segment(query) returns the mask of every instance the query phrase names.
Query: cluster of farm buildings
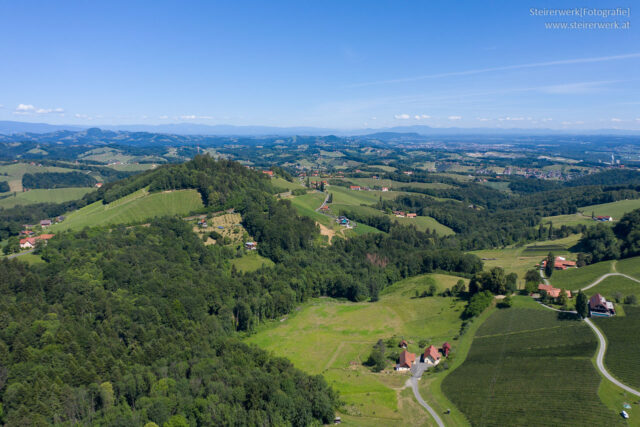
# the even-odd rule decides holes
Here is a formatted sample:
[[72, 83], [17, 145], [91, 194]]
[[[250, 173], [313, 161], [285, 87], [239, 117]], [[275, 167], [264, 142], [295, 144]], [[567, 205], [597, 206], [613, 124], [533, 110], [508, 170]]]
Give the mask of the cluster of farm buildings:
[[399, 343], [399, 347], [403, 349], [399, 357], [398, 363], [395, 367], [395, 371], [405, 371], [409, 370], [417, 363], [421, 363], [427, 366], [434, 366], [440, 363], [442, 357], [447, 357], [451, 350], [451, 345], [446, 341], [440, 349], [439, 349], [432, 345], [425, 348], [424, 352], [420, 355], [418, 360], [416, 361], [418, 355], [408, 352], [407, 349], [408, 344], [404, 339]]
[[[34, 249], [39, 242], [45, 243], [52, 238], [55, 234], [47, 234], [45, 233], [37, 235], [36, 231], [33, 230], [37, 225], [25, 224], [22, 231], [19, 232], [22, 237], [19, 242], [20, 249]], [[50, 226], [55, 222], [61, 222], [66, 218], [63, 216], [58, 216], [53, 220], [49, 219], [41, 220], [39, 223], [40, 229], [44, 230]]]

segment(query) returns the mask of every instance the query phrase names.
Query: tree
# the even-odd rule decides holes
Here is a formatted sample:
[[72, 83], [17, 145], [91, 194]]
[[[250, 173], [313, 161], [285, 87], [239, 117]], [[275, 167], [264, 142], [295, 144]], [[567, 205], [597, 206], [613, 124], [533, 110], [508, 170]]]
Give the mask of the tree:
[[568, 304], [568, 295], [565, 289], [561, 289], [557, 302], [558, 304], [564, 307], [565, 306]]
[[588, 228], [583, 235], [579, 243], [582, 250], [590, 254], [593, 262], [597, 262], [612, 259], [619, 259], [621, 254], [620, 247], [620, 243], [610, 226], [599, 224], [598, 225]]
[[634, 305], [638, 303], [638, 299], [636, 295], [634, 294], [632, 294], [625, 297], [624, 302], [625, 304], [629, 304]]
[[550, 278], [554, 270], [555, 266], [555, 256], [550, 252], [547, 257], [544, 269], [545, 277]]
[[576, 298], [576, 310], [578, 314], [579, 314], [581, 318], [587, 318], [589, 315], [588, 299], [586, 295], [581, 291], [580, 290]]
[[536, 289], [537, 289], [537, 285], [540, 281], [540, 276], [538, 270], [534, 269], [533, 269], [526, 271], [525, 278], [525, 282], [526, 284], [530, 283], [534, 283], [536, 285]]
[[457, 282], [452, 288], [452, 294], [457, 297], [462, 293], [465, 291], [465, 282], [461, 279], [457, 281]]
[[513, 272], [509, 273], [506, 277], [506, 288], [508, 292], [515, 292], [517, 289], [517, 273]]
[[584, 253], [580, 252], [577, 256], [576, 266], [579, 267], [583, 267], [589, 264], [589, 260], [587, 256]]
[[385, 344], [383, 340], [379, 340], [374, 346], [366, 364], [372, 367], [373, 372], [379, 372], [385, 369], [386, 365], [386, 357], [385, 353], [386, 349]]
[[434, 296], [436, 294], [437, 290], [437, 288], [435, 284], [431, 284], [429, 287], [429, 296]]

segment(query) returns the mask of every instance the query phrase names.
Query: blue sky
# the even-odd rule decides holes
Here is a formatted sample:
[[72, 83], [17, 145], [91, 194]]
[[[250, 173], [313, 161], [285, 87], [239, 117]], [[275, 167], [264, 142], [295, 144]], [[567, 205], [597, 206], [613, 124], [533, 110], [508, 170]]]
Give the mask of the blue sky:
[[[290, 2], [136, 1], [58, 1], [0, 2], [0, 119], [69, 124], [191, 123], [355, 128], [421, 124], [439, 127], [500, 127], [578, 129], [613, 128], [640, 129], [640, 23], [635, 21], [632, 1], [516, 1], [295, 1]], [[592, 7], [597, 3], [631, 9], [631, 16], [579, 17], [532, 16], [530, 9]], [[545, 22], [630, 22], [630, 29], [547, 29]]]

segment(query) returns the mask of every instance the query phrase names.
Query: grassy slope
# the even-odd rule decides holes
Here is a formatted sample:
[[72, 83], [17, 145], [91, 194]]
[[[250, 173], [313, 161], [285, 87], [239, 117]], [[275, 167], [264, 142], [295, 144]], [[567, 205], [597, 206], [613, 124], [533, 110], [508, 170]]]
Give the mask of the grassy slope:
[[590, 284], [602, 275], [612, 271], [612, 261], [605, 261], [580, 268], [561, 271], [554, 271], [550, 279], [551, 283], [556, 287], [572, 290], [577, 290]]
[[559, 320], [555, 312], [532, 308], [515, 307], [494, 312], [478, 330], [467, 358], [461, 367], [446, 377], [443, 383], [443, 390], [465, 413], [473, 425], [583, 425], [586, 418], [589, 425], [605, 424], [609, 425], [622, 424], [616, 413], [604, 406], [597, 394], [600, 378], [590, 360], [597, 347], [596, 338], [585, 324], [575, 321]]
[[55, 232], [70, 229], [78, 229], [101, 225], [127, 223], [145, 221], [157, 217], [167, 215], [185, 215], [203, 206], [199, 193], [195, 190], [179, 190], [175, 191], [149, 194], [143, 189], [107, 205], [97, 202], [69, 214], [64, 222], [51, 226], [51, 231]]
[[279, 177], [275, 177], [271, 179], [271, 184], [275, 187], [287, 190], [289, 190], [301, 189], [306, 188], [302, 185], [294, 182], [291, 182]]
[[236, 258], [231, 260], [231, 264], [236, 267], [238, 271], [245, 272], [251, 272], [257, 270], [263, 266], [270, 267], [275, 265], [273, 261], [267, 258], [260, 256], [257, 252], [253, 252], [245, 255], [240, 258]]
[[410, 342], [410, 350], [418, 353], [417, 340], [426, 339], [438, 346], [447, 340], [451, 341], [458, 332], [461, 324], [459, 316], [465, 302], [440, 297], [413, 298], [415, 291], [421, 292], [434, 282], [440, 290], [453, 286], [459, 278], [451, 276], [432, 274], [404, 280], [384, 290], [376, 303], [361, 303], [341, 302], [326, 298], [315, 299], [305, 305], [298, 312], [281, 322], [274, 322], [247, 340], [288, 358], [298, 367], [312, 374], [322, 373], [330, 384], [340, 391], [345, 406], [343, 412], [345, 423], [356, 425], [399, 425], [423, 422], [429, 418], [425, 412], [411, 407], [414, 398], [399, 391], [409, 376], [390, 371], [375, 374], [360, 364], [367, 359], [373, 345], [378, 339], [401, 335]]
[[5, 175], [0, 175], [0, 181], [7, 181], [11, 187], [11, 191], [22, 192], [22, 178], [25, 173], [59, 172], [72, 172], [73, 169], [62, 168], [58, 167], [40, 167], [24, 163], [15, 163], [13, 164], [0, 166], [0, 173]]
[[640, 279], [640, 256], [638, 257], [630, 258], [618, 261], [615, 265], [616, 271], [626, 274], [636, 278]]
[[16, 196], [11, 196], [0, 200], [0, 207], [4, 208], [8, 208], [19, 205], [27, 205], [37, 203], [59, 203], [79, 199], [94, 188], [86, 187], [84, 188], [69, 188], [47, 189], [38, 189], [16, 193]]
[[533, 243], [522, 247], [511, 247], [500, 249], [484, 250], [471, 252], [484, 259], [485, 268], [491, 268], [497, 266], [504, 268], [507, 273], [514, 272], [518, 274], [519, 284], [523, 285], [523, 280], [525, 272], [533, 268], [551, 251], [556, 255], [562, 255], [572, 259], [576, 258], [569, 252], [569, 248], [576, 244], [580, 235], [574, 235], [566, 238], [549, 241]]
[[618, 220], [626, 213], [640, 208], [640, 199], [636, 199], [632, 200], [623, 200], [615, 202], [584, 207], [578, 210], [590, 218], [592, 211], [595, 216], [612, 216], [614, 220]]
[[452, 185], [441, 183], [430, 183], [408, 182], [403, 182], [386, 179], [360, 178], [348, 178], [345, 179], [357, 185], [372, 187], [376, 186], [381, 187], [387, 187], [396, 189], [403, 187], [421, 188], [442, 189], [453, 188]]

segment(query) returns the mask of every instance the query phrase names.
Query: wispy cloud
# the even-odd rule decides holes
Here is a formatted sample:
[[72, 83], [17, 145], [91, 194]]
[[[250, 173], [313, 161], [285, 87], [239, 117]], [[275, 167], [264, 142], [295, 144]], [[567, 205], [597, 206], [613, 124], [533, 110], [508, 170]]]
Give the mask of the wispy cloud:
[[406, 120], [410, 119], [410, 115], [408, 114], [404, 114], [404, 113], [402, 114], [398, 114], [394, 115], [394, 118], [397, 119], [402, 120]]
[[613, 122], [617, 123], [622, 122], [622, 119], [618, 118], [611, 118], [611, 122]]
[[20, 115], [41, 114], [45, 114], [56, 113], [60, 114], [64, 113], [64, 109], [60, 108], [37, 108], [31, 104], [24, 104], [20, 103], [15, 109], [14, 114]]
[[461, 118], [463, 117], [459, 116], [451, 115], [453, 116], [448, 116], [448, 120], [455, 121], [463, 119]]
[[640, 53], [631, 53], [629, 54], [608, 56], [585, 58], [581, 58], [551, 61], [493, 67], [469, 70], [448, 72], [409, 77], [394, 79], [357, 83], [346, 86], [349, 87], [357, 87], [377, 85], [418, 81], [421, 80], [447, 77], [469, 75], [493, 72], [532, 68], [589, 63], [603, 62], [639, 58], [640, 58]]
[[178, 117], [182, 120], [198, 120], [196, 119], [210, 120], [214, 118], [212, 116], [198, 115], [182, 115]]
[[419, 115], [415, 115], [414, 118], [416, 120], [424, 120], [429, 119], [432, 117], [430, 116], [425, 114], [421, 114]]

